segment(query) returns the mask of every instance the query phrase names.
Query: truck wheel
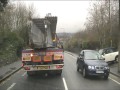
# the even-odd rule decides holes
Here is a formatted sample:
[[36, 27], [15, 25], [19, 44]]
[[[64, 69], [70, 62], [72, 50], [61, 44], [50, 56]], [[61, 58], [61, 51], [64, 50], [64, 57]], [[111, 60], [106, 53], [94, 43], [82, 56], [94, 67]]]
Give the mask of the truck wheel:
[[29, 76], [33, 76], [35, 73], [32, 71], [27, 71], [27, 75]]
[[62, 70], [58, 70], [60, 71], [57, 71], [56, 75], [57, 75], [61, 76], [62, 72]]
[[106, 81], [108, 79], [108, 75], [105, 75], [104, 78]]

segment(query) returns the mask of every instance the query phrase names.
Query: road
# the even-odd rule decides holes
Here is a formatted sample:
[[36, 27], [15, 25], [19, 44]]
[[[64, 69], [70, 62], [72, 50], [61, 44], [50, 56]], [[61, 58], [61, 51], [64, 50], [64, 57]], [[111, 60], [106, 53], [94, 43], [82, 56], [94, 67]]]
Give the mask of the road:
[[120, 78], [118, 78], [114, 76], [110, 75], [109, 79], [107, 80], [105, 80], [99, 77], [93, 77], [83, 78], [81, 73], [76, 71], [76, 57], [69, 54], [65, 53], [65, 65], [61, 76], [59, 76], [48, 74], [48, 76], [46, 76], [43, 74], [38, 74], [32, 77], [28, 77], [25, 71], [22, 69], [0, 84], [0, 90], [120, 90]]

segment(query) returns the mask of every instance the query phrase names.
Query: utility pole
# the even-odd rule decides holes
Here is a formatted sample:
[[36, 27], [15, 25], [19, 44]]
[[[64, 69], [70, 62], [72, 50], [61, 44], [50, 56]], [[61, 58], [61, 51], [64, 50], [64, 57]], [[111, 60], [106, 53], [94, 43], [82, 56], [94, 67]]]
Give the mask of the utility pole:
[[119, 34], [118, 38], [119, 42], [119, 47], [118, 45], [119, 50], [118, 63], [118, 72], [120, 72], [120, 1], [118, 1], [119, 3]]

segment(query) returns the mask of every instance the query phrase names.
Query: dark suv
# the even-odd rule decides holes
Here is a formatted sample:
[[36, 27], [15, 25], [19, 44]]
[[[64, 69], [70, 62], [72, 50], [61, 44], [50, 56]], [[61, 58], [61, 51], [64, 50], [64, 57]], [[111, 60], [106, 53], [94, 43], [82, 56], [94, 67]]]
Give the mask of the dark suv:
[[108, 64], [104, 61], [104, 57], [103, 59], [102, 57], [97, 51], [91, 50], [82, 50], [80, 53], [78, 58], [77, 59], [77, 63], [76, 61], [77, 67], [77, 71], [81, 70], [81, 71], [83, 75], [83, 77], [85, 77], [89, 75], [102, 76], [104, 76], [104, 79], [108, 79], [109, 74], [110, 70]]

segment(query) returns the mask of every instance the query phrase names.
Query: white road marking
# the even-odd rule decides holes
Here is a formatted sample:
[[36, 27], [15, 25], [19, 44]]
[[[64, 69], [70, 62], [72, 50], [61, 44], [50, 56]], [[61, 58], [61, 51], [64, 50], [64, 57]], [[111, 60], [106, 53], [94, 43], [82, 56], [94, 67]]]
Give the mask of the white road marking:
[[65, 90], [69, 90], [68, 89], [64, 76], [62, 79], [64, 84]]
[[15, 85], [17, 83], [13, 83], [7, 90], [11, 90]]
[[21, 75], [24, 76], [26, 75], [26, 72], [25, 72]]
[[109, 77], [109, 79], [110, 79], [120, 85], [120, 82], [117, 81]]

